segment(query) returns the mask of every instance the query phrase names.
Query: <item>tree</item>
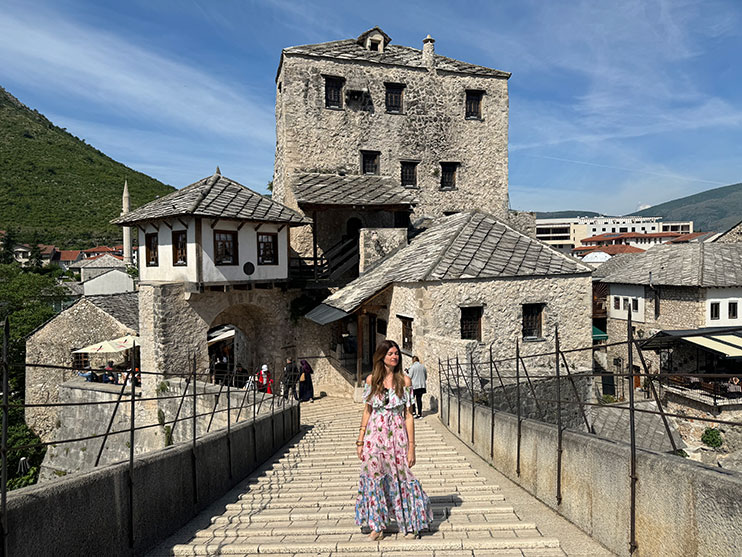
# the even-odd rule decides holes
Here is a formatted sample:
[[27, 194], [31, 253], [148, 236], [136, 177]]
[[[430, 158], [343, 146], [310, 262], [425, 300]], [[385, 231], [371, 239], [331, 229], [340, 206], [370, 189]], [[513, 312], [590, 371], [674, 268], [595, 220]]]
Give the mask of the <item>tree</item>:
[[15, 233], [12, 229], [8, 229], [5, 233], [0, 244], [0, 264], [11, 264], [15, 262], [14, 251], [17, 242]]
[[40, 246], [36, 243], [34, 243], [31, 248], [29, 258], [29, 267], [36, 269], [40, 269], [43, 263], [42, 258]]
[[[9, 351], [9, 400], [11, 405], [8, 423], [8, 487], [11, 489], [35, 483], [45, 452], [44, 447], [27, 447], [41, 443], [39, 438], [25, 425], [22, 404], [24, 400], [25, 382], [24, 370], [25, 356], [25, 337], [55, 314], [54, 302], [62, 299], [65, 295], [51, 274], [43, 274], [23, 270], [17, 262], [10, 264], [0, 264], [0, 324], [7, 316], [10, 326]], [[22, 456], [26, 458], [27, 469], [20, 464]], [[19, 450], [12, 450], [22, 445], [28, 448]]]

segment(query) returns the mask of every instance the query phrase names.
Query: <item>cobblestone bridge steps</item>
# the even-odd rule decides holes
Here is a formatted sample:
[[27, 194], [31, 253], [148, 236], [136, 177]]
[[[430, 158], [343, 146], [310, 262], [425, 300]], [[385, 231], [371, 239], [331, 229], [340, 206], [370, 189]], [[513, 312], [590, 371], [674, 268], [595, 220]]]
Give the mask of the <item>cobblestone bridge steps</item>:
[[417, 463], [413, 469], [431, 499], [434, 516], [433, 528], [418, 540], [406, 540], [392, 527], [381, 542], [370, 542], [354, 523], [354, 509], [360, 462], [356, 458], [354, 443], [360, 421], [361, 406], [344, 399], [326, 398], [301, 408], [304, 433], [297, 443], [265, 466], [220, 502], [149, 555], [347, 555], [510, 556], [528, 557], [565, 555], [556, 538], [542, 536], [535, 523], [521, 521], [501, 494], [498, 486], [489, 484], [473, 469], [466, 456], [449, 447], [425, 420], [416, 420]]

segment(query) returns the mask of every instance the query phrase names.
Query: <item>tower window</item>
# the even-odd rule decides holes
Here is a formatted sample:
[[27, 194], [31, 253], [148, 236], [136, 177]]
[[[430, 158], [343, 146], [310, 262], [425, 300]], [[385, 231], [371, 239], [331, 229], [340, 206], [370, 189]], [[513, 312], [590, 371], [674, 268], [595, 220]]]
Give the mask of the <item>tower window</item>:
[[363, 174], [367, 174], [378, 175], [380, 172], [380, 152], [372, 151], [361, 151], [361, 169]]
[[386, 111], [390, 113], [395, 113], [397, 114], [402, 113], [403, 107], [403, 95], [405, 86], [402, 84], [387, 83], [386, 86], [386, 95], [385, 99], [386, 105]]
[[278, 258], [278, 235], [274, 233], [263, 233], [258, 235], [258, 265], [276, 265], [279, 263]]
[[418, 164], [417, 162], [403, 161], [401, 163], [401, 185], [405, 187], [417, 187], [417, 173], [416, 169]]
[[216, 265], [238, 265], [238, 254], [237, 231], [222, 231], [214, 230], [214, 261]]
[[459, 163], [451, 162], [447, 162], [445, 163], [441, 163], [441, 176], [440, 189], [455, 189], [456, 187], [457, 170]]
[[145, 235], [146, 253], [146, 266], [150, 267], [154, 267], [158, 266], [158, 233], [151, 233]]
[[173, 231], [172, 236], [173, 260], [173, 266], [187, 266], [187, 232], [184, 230], [179, 230], [177, 231]]
[[481, 119], [481, 104], [483, 95], [483, 91], [467, 90], [466, 93], [466, 108], [465, 119]]
[[325, 106], [329, 108], [343, 109], [342, 98], [342, 90], [344, 82], [344, 78], [325, 76]]

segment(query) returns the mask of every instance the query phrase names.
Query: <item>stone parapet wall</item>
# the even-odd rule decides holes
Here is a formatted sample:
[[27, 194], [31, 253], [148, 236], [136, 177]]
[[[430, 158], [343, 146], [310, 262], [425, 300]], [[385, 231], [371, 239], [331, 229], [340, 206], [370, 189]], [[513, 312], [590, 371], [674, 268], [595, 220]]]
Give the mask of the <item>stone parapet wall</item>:
[[361, 230], [359, 241], [360, 257], [359, 270], [360, 274], [364, 272], [375, 263], [399, 248], [407, 245], [407, 228], [365, 228]]
[[471, 403], [462, 400], [460, 408], [455, 399], [442, 400], [441, 421], [465, 443], [512, 481], [549, 506], [596, 540], [621, 557], [685, 557], [689, 555], [712, 555], [716, 557], [736, 557], [742, 544], [742, 531], [738, 526], [742, 518], [738, 495], [742, 490], [742, 475], [718, 468], [695, 463], [682, 458], [641, 449], [637, 450], [636, 519], [636, 552], [629, 554], [630, 515], [630, 445], [579, 432], [563, 431], [561, 460], [561, 501], [557, 501], [557, 431], [554, 425], [523, 419], [519, 429], [517, 417], [503, 411], [492, 414], [490, 408], [476, 405], [473, 415]]

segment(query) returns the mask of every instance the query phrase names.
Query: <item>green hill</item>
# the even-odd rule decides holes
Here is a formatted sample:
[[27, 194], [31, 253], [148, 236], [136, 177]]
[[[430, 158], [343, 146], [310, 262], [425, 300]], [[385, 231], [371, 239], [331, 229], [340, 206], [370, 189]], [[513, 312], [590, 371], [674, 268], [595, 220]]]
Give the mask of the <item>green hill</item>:
[[124, 178], [128, 179], [132, 209], [170, 192], [173, 188], [115, 161], [65, 130], [56, 126], [35, 110], [30, 110], [0, 86], [0, 229], [15, 229], [19, 240], [53, 244], [64, 247], [89, 247], [95, 244], [119, 243], [122, 235], [120, 227], [110, 225], [109, 221], [120, 214]]
[[738, 183], [708, 190], [700, 193], [670, 201], [643, 210], [632, 214], [639, 216], [661, 216], [665, 220], [693, 220], [695, 231], [724, 231], [742, 220], [742, 183]]

